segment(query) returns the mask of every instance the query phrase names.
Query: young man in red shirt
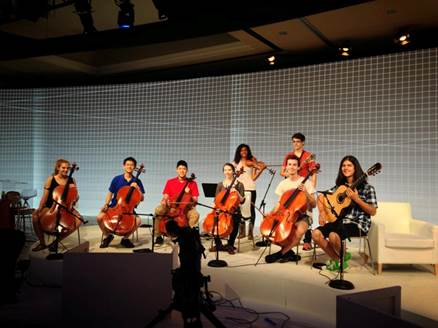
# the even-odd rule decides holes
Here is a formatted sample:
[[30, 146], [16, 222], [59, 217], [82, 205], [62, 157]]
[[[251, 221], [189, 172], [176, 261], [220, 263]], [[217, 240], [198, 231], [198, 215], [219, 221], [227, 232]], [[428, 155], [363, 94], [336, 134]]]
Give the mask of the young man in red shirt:
[[[159, 245], [163, 243], [163, 236], [162, 238], [163, 231], [160, 231], [160, 221], [167, 217], [173, 217], [178, 214], [179, 208], [184, 208], [183, 213], [187, 219], [188, 226], [193, 227], [197, 225], [199, 220], [199, 213], [196, 211], [195, 206], [199, 196], [198, 186], [194, 180], [187, 179], [188, 165], [186, 161], [181, 160], [177, 162], [176, 169], [177, 177], [167, 180], [166, 184], [163, 191], [163, 196], [159, 205], [155, 210], [155, 229], [156, 239], [155, 244]], [[189, 204], [176, 203], [177, 197], [183, 193], [190, 195], [190, 199]]]

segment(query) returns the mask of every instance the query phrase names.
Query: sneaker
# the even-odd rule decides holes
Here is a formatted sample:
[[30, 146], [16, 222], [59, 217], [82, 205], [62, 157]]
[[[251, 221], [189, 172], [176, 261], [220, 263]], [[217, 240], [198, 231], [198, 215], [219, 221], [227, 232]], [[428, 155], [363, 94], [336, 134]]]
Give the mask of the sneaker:
[[269, 246], [270, 242], [267, 240], [262, 240], [255, 243], [255, 245], [259, 247], [264, 247]]
[[162, 236], [157, 236], [155, 242], [156, 245], [162, 245], [164, 242], [164, 240]]
[[326, 269], [333, 272], [338, 270], [339, 268], [339, 263], [337, 263], [338, 261], [330, 259], [326, 263]]
[[126, 238], [122, 238], [121, 242], [120, 244], [125, 247], [128, 248], [134, 248], [135, 246], [131, 241], [131, 240]]
[[344, 257], [344, 261], [348, 261], [352, 258], [352, 254], [350, 252], [346, 252], [345, 256]]
[[291, 250], [290, 250], [284, 254], [283, 255], [279, 261], [281, 263], [289, 262], [289, 261], [293, 262], [297, 262], [301, 260], [301, 256], [297, 255]]
[[113, 239], [115, 237], [111, 234], [110, 234], [105, 238], [103, 239], [100, 245], [100, 248], [107, 248]]
[[278, 252], [265, 256], [265, 262], [268, 263], [273, 263], [279, 261], [282, 257], [283, 255], [281, 251], [278, 251]]

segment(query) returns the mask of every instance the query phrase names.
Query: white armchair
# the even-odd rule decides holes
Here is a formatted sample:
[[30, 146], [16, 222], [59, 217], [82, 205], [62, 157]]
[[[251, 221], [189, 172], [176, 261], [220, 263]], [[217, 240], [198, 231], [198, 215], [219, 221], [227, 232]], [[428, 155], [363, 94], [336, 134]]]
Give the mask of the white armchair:
[[438, 275], [438, 226], [428, 222], [417, 220], [412, 218], [410, 203], [392, 202], [379, 202], [376, 216], [372, 217], [372, 221], [370, 230], [368, 234], [371, 246], [371, 252], [377, 265], [377, 272], [379, 275], [382, 271], [383, 264], [433, 264], [435, 275]]

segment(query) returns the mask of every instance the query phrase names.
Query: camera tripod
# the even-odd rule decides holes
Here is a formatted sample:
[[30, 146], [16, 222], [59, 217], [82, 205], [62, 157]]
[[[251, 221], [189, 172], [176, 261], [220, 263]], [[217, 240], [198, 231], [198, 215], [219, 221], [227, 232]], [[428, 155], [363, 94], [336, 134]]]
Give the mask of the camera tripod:
[[[182, 315], [184, 325], [183, 328], [202, 328], [201, 315], [202, 313], [215, 327], [222, 328], [226, 328], [217, 317], [212, 313], [215, 311], [216, 307], [210, 297], [210, 294], [208, 290], [208, 283], [210, 280], [210, 276], [204, 276], [198, 272], [201, 282], [204, 287], [204, 291], [200, 291], [199, 278], [191, 279], [183, 281], [180, 279], [186, 279], [187, 274], [182, 272], [180, 268], [172, 272], [173, 276], [172, 283], [175, 293], [172, 303], [164, 310], [159, 311], [159, 314], [150, 322], [144, 327], [149, 328], [153, 327], [166, 318], [170, 314], [172, 310], [180, 311]], [[191, 275], [196, 274], [192, 271]]]

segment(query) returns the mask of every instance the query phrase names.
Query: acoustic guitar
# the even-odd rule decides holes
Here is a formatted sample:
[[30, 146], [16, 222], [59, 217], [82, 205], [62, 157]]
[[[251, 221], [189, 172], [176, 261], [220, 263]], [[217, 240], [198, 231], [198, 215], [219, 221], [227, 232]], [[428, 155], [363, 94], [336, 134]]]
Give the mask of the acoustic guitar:
[[344, 210], [348, 208], [351, 204], [352, 200], [348, 197], [346, 192], [347, 188], [354, 190], [365, 178], [369, 176], [373, 176], [377, 174], [381, 171], [382, 166], [380, 163], [376, 163], [365, 172], [350, 186], [342, 185], [337, 188], [333, 193], [326, 193], [323, 199], [323, 203], [328, 223], [329, 222], [333, 222], [337, 220], [337, 218], [344, 216]]

